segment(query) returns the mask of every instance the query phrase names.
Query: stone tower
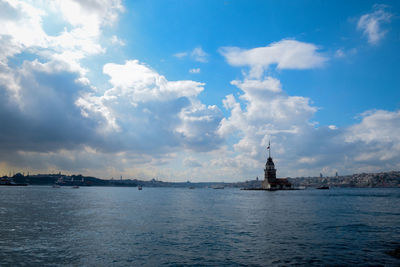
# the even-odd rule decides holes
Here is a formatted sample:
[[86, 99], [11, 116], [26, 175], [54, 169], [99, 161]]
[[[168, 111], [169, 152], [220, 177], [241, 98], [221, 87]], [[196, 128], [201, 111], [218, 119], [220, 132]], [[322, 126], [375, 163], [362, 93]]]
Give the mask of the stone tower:
[[271, 156], [270, 149], [270, 142], [267, 148], [269, 151], [268, 158], [265, 167], [264, 171], [265, 175], [264, 180], [262, 183], [262, 189], [271, 190], [291, 190], [292, 186], [288, 179], [278, 178], [276, 178], [276, 171], [274, 163]]
[[265, 173], [264, 180], [262, 183], [262, 187], [265, 189], [269, 189], [275, 185], [277, 181], [276, 176], [276, 171], [274, 163], [271, 156], [270, 149], [270, 141], [267, 148], [269, 152], [268, 154], [268, 158], [265, 166], [264, 173]]
[[276, 182], [276, 170], [274, 164], [274, 163], [271, 157], [269, 156], [266, 163], [264, 171], [265, 173], [265, 178], [264, 180], [271, 184]]

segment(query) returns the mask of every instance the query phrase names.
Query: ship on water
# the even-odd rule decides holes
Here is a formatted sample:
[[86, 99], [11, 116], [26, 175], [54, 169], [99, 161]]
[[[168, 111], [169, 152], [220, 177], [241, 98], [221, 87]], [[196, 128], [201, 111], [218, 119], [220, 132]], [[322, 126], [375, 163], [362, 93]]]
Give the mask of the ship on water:
[[91, 184], [86, 183], [83, 176], [82, 175], [81, 179], [74, 179], [74, 177], [71, 177], [69, 180], [65, 175], [61, 175], [61, 173], [59, 173], [59, 177], [58, 179], [53, 186], [53, 187], [57, 188], [61, 186], [70, 186], [74, 188], [79, 188], [79, 186], [88, 186]]
[[5, 177], [0, 178], [0, 186], [26, 186], [29, 184], [25, 183], [17, 183], [12, 179], [14, 178], [3, 176]]

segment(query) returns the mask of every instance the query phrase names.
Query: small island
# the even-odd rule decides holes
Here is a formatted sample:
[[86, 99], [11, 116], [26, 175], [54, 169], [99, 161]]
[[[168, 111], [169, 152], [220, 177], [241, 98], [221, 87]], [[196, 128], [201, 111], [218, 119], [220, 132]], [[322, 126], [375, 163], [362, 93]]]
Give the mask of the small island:
[[296, 188], [293, 188], [291, 183], [287, 179], [283, 178], [276, 178], [276, 171], [275, 165], [271, 156], [271, 148], [270, 141], [267, 148], [268, 152], [268, 156], [264, 171], [264, 181], [262, 181], [261, 186], [262, 187], [255, 187], [243, 188], [243, 190], [265, 190], [269, 191], [282, 190], [293, 190]]

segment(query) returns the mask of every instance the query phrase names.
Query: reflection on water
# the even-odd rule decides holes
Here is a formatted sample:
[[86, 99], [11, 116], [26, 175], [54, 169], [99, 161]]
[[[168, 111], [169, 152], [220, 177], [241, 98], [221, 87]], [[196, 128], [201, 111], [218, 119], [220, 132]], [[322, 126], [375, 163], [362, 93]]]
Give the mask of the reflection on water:
[[215, 266], [250, 265], [354, 265], [379, 264], [391, 266], [400, 265], [400, 260], [390, 256], [386, 252], [400, 246], [400, 189], [349, 189], [285, 191], [278, 192], [200, 189], [144, 188], [141, 192], [135, 188], [122, 188], [82, 187], [78, 189], [27, 186], [23, 188], [0, 187], [0, 258], [2, 264], [9, 265], [24, 263], [31, 265], [55, 264], [80, 265], [191, 265], [195, 264]]

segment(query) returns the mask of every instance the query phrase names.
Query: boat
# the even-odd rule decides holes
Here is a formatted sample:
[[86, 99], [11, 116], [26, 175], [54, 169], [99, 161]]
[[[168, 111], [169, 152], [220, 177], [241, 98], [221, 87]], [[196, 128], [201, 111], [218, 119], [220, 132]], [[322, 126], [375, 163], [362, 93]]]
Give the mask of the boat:
[[138, 190], [142, 190], [142, 186], [139, 185], [138, 188]]
[[76, 189], [80, 188], [79, 187], [78, 185], [75, 185], [71, 188]]
[[325, 190], [329, 189], [329, 186], [319, 186], [321, 187], [317, 187], [316, 189]]
[[60, 185], [58, 184], [53, 184], [52, 187], [55, 188], [60, 188]]
[[8, 177], [3, 177], [1, 178], [0, 179], [0, 186], [26, 186], [29, 184], [25, 183], [15, 183], [13, 179]]
[[214, 186], [213, 189], [224, 189], [224, 186]]
[[195, 189], [195, 187], [194, 186], [190, 186], [189, 189]]

